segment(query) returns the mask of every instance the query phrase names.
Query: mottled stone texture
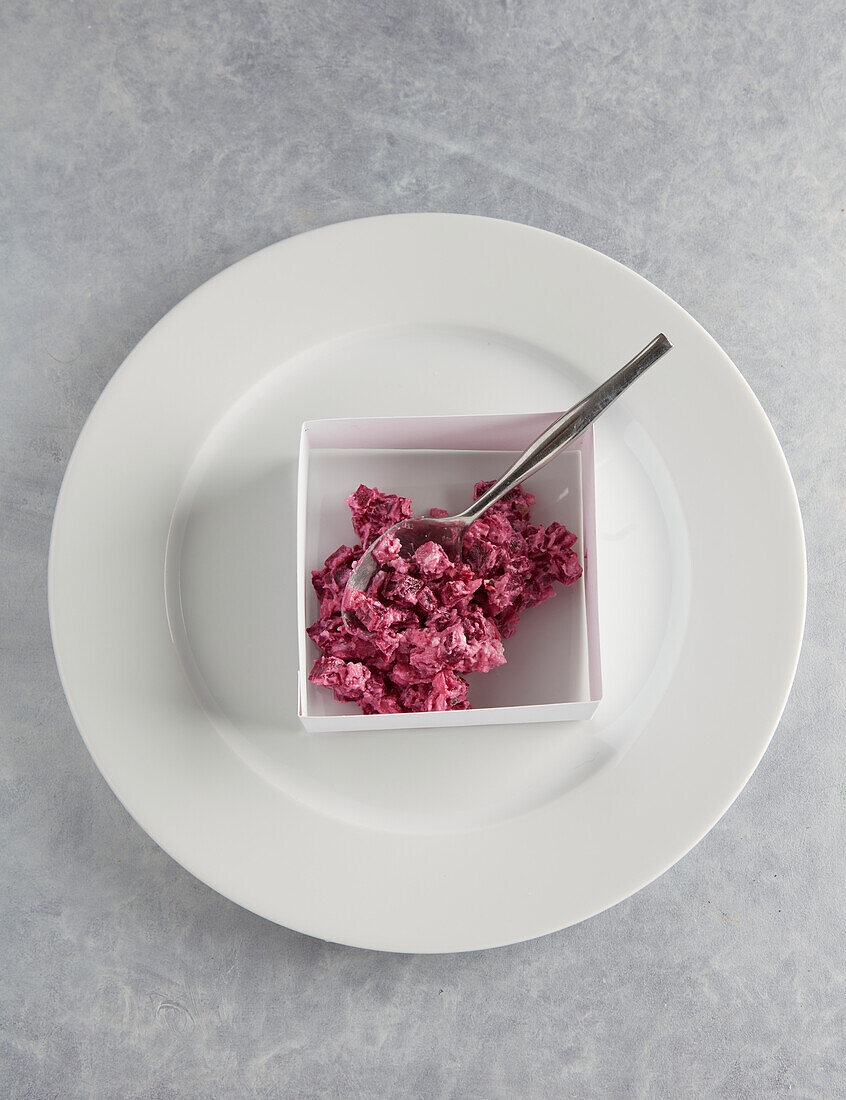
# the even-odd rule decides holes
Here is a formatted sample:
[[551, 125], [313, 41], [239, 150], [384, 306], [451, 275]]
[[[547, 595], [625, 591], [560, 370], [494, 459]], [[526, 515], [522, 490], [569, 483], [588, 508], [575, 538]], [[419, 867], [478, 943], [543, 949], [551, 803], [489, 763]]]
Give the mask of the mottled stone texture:
[[[639, 2], [243, 0], [6, 0], [0, 7], [0, 211], [3, 215], [0, 278], [0, 632], [0, 830], [0, 1091], [12, 1097], [344, 1097], [802, 1097], [827, 1099], [846, 1094], [846, 1018], [844, 693], [843, 477], [846, 244], [844, 7], [839, 3], [703, 0]], [[811, 581], [807, 636], [795, 688], [772, 746], [745, 792], [712, 833], [679, 865], [636, 897], [586, 924], [529, 944], [461, 957], [391, 957], [324, 944], [271, 925], [212, 893], [166, 857], [125, 814], [100, 777], [73, 727], [52, 660], [45, 601], [45, 564], [53, 505], [72, 444], [103, 386], [140, 335], [191, 289], [252, 250], [309, 227], [372, 213], [418, 210], [475, 212], [532, 223], [577, 238], [634, 267], [685, 305], [732, 354], [770, 414], [795, 474], [807, 529]]]

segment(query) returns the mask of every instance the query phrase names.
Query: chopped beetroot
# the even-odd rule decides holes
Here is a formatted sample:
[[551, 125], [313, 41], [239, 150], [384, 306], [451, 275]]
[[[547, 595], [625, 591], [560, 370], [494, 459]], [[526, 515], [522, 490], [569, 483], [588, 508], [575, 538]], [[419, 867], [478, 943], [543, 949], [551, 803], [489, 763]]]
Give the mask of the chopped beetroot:
[[361, 544], [365, 548], [386, 529], [405, 518], [410, 518], [413, 514], [412, 502], [407, 498], [381, 493], [377, 490], [361, 485], [346, 501], [352, 511], [352, 524]]
[[[366, 714], [469, 709], [467, 673], [488, 671], [506, 662], [502, 640], [514, 634], [522, 612], [555, 595], [553, 581], [568, 586], [583, 574], [573, 546], [577, 537], [557, 522], [545, 527], [530, 524], [535, 497], [518, 487], [486, 511], [466, 532], [460, 562], [453, 562], [436, 542], [425, 543], [409, 558], [402, 557], [399, 539], [387, 538], [373, 552], [382, 567], [366, 593], [351, 592], [348, 607], [358, 622], [348, 628], [340, 612], [346, 583], [362, 551], [392, 525], [413, 515], [411, 500], [361, 485], [347, 500], [360, 545], [339, 547], [311, 577], [321, 603], [320, 616], [307, 632], [323, 654], [315, 663], [308, 679], [333, 691], [337, 700], [355, 703]], [[475, 500], [493, 483], [480, 481], [475, 487]], [[447, 516], [446, 510], [432, 508], [430, 516]]]
[[421, 575], [427, 579], [438, 578], [442, 577], [450, 565], [450, 559], [442, 547], [437, 542], [429, 541], [420, 546], [413, 554], [414, 561]]
[[470, 704], [467, 700], [468, 684], [463, 678], [448, 670], [443, 670], [435, 675], [431, 684], [417, 684], [408, 686], [401, 690], [399, 697], [402, 706], [408, 711], [437, 711], [470, 709]]
[[398, 558], [401, 551], [401, 544], [399, 539], [393, 536], [387, 536], [373, 548], [373, 556], [380, 565], [384, 566]]

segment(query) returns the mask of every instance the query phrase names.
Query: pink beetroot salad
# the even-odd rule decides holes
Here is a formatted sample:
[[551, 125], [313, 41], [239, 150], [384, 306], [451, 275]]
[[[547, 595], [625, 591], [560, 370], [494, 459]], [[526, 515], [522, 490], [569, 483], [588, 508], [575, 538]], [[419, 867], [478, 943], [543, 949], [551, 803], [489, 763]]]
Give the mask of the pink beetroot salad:
[[[362, 627], [346, 627], [341, 616], [342, 597], [350, 574], [361, 553], [391, 525], [414, 514], [411, 500], [361, 485], [347, 500], [359, 545], [339, 547], [311, 577], [321, 604], [319, 618], [307, 631], [323, 654], [315, 663], [309, 677], [312, 682], [332, 689], [337, 700], [355, 703], [366, 714], [469, 709], [467, 673], [486, 672], [507, 662], [502, 641], [515, 633], [521, 612], [555, 595], [553, 581], [569, 586], [583, 574], [573, 546], [577, 537], [557, 522], [545, 527], [530, 523], [535, 497], [518, 486], [467, 529], [460, 562], [452, 562], [436, 542], [424, 543], [410, 558], [401, 558], [399, 541], [392, 538], [376, 549], [381, 566], [367, 593], [356, 594], [355, 612]], [[476, 500], [493, 482], [478, 482], [475, 487]], [[431, 516], [447, 516], [444, 510], [431, 509]]]

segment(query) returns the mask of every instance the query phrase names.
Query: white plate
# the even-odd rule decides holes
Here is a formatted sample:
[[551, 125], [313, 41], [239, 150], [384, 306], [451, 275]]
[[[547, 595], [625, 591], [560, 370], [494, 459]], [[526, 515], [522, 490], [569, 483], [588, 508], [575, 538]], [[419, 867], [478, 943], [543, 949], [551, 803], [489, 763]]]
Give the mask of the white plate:
[[[100, 398], [74, 450], [57, 505], [50, 557], [50, 616], [59, 669], [75, 719], [100, 770], [135, 820], [173, 857], [216, 890], [267, 918], [322, 938], [384, 950], [437, 952], [473, 949], [525, 940], [579, 921], [623, 899], [667, 869], [706, 833], [741, 790], [769, 742], [792, 683], [804, 621], [806, 556], [796, 496], [782, 452], [760, 405], [726, 355], [689, 315], [649, 283], [608, 258], [563, 238], [512, 223], [452, 215], [409, 215], [342, 223], [267, 248], [215, 277], [168, 314], [133, 351]], [[296, 627], [294, 570], [295, 462], [301, 421], [330, 416], [505, 412], [566, 407], [663, 330], [676, 347], [597, 424], [598, 570], [605, 698], [591, 722], [315, 736], [301, 734], [296, 716]], [[165, 585], [177, 610], [172, 639], [166, 614]], [[182, 669], [186, 662], [199, 679], [201, 706]]]

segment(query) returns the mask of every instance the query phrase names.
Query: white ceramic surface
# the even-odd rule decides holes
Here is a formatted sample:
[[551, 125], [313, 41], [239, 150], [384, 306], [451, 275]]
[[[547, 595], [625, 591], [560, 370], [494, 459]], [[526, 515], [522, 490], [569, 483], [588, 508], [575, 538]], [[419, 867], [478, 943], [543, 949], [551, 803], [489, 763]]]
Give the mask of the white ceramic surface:
[[[789, 691], [801, 642], [805, 597], [804, 543], [795, 492], [777, 440], [753, 394], [720, 348], [679, 306], [632, 272], [581, 245], [512, 223], [449, 215], [411, 215], [343, 223], [272, 246], [220, 274], [176, 307], [140, 343], [103, 393], [74, 451], [57, 505], [50, 559], [50, 614], [58, 666], [75, 718], [96, 763], [131, 814], [173, 857], [214, 888], [268, 918], [326, 939], [389, 950], [450, 952], [534, 937], [587, 917], [647, 884], [695, 844], [736, 797], [768, 744]], [[591, 723], [367, 733], [354, 738], [303, 736], [297, 725], [294, 563], [295, 463], [301, 421], [328, 416], [504, 412], [565, 407], [660, 331], [666, 331], [676, 349], [605, 415], [596, 432], [597, 521], [605, 698]], [[184, 674], [165, 614], [166, 555], [172, 523], [180, 538], [178, 574], [166, 580], [208, 693], [201, 707]], [[252, 645], [254, 623], [267, 618], [292, 624], [262, 650]]]

